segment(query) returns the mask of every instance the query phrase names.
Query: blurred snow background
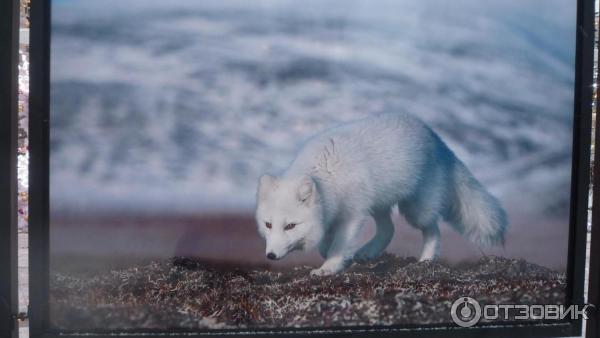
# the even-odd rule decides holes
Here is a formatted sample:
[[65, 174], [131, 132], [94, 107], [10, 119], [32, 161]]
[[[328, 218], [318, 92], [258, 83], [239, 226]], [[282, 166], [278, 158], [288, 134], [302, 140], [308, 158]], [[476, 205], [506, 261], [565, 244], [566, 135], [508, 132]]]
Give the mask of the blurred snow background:
[[53, 211], [125, 210], [179, 212], [237, 209], [252, 210], [257, 177], [262, 173], [282, 170], [292, 159], [299, 142], [322, 128], [382, 111], [409, 111], [429, 123], [482, 181], [508, 205], [543, 215], [551, 213], [567, 217], [570, 181], [575, 5], [564, 1], [444, 1], [346, 0], [174, 1], [82, 1], [53, 1], [51, 144], [51, 187]]

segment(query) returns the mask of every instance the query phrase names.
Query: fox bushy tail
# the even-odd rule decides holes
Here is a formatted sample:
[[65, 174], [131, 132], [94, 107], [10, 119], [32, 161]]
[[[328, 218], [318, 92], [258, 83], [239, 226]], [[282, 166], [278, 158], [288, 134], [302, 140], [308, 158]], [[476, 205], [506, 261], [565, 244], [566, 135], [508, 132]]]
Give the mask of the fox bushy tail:
[[456, 159], [453, 166], [451, 183], [451, 201], [446, 217], [446, 221], [467, 238], [476, 243], [483, 245], [495, 245], [500, 244], [504, 245], [504, 238], [507, 226], [507, 216], [499, 201], [486, 190], [479, 181], [476, 180], [471, 173], [461, 161]]

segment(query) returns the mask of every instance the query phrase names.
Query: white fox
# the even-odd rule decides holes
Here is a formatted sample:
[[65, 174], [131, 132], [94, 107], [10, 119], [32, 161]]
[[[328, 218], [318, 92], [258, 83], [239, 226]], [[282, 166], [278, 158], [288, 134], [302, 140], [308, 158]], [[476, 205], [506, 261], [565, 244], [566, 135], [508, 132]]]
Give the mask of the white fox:
[[[507, 223], [507, 217], [498, 200], [488, 193], [434, 131], [414, 116], [404, 113], [379, 115], [348, 123], [324, 131], [309, 139], [289, 167], [279, 176], [264, 175], [260, 178], [257, 196], [256, 219], [259, 233], [266, 239], [266, 254], [269, 259], [281, 259], [291, 251], [299, 249], [307, 250], [317, 246], [325, 260], [321, 267], [310, 272], [314, 275], [330, 275], [342, 271], [354, 260], [361, 261], [373, 259], [381, 255], [392, 239], [394, 231], [390, 210], [396, 205], [409, 223], [423, 232], [423, 245], [420, 260], [432, 260], [438, 256], [440, 236], [438, 221], [443, 220], [470, 240], [482, 245], [503, 244]], [[376, 235], [362, 247], [357, 244], [358, 235], [368, 216], [376, 221]]]

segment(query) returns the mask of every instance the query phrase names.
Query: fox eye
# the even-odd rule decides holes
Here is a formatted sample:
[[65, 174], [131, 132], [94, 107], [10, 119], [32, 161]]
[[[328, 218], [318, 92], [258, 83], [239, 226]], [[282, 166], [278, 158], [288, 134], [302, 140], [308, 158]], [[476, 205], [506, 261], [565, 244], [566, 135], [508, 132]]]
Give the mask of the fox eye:
[[297, 223], [291, 223], [287, 224], [284, 228], [284, 230], [290, 230], [294, 228], [295, 228], [296, 224]]
[[273, 228], [272, 227], [272, 224], [269, 222], [265, 222], [265, 226], [269, 229]]

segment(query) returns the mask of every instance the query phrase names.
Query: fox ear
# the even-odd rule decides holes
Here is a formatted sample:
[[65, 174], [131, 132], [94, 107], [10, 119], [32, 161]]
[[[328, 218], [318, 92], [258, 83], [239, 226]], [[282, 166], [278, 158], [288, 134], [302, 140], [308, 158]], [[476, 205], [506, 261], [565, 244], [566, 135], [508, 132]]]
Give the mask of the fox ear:
[[261, 200], [264, 200], [269, 192], [273, 190], [273, 188], [276, 184], [277, 180], [276, 178], [267, 174], [264, 175], [259, 178], [258, 198]]
[[308, 176], [304, 176], [301, 180], [297, 191], [297, 195], [298, 201], [304, 204], [311, 204], [314, 199], [316, 192], [316, 188], [314, 180]]

